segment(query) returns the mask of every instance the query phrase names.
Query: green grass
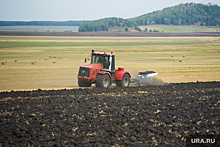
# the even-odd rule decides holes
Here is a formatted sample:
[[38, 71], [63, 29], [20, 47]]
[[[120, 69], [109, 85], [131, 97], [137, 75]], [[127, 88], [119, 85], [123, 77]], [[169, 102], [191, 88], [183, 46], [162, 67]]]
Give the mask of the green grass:
[[180, 42], [176, 43], [168, 42], [163, 43], [159, 42], [81, 42], [83, 43], [79, 42], [0, 42], [0, 47], [3, 48], [20, 47], [55, 47], [72, 46], [106, 46], [131, 46], [148, 45], [185, 45], [185, 43]]
[[160, 32], [188, 32], [220, 32], [220, 27], [216, 26], [212, 27], [207, 26], [191, 25], [145, 25], [143, 26], [139, 26], [139, 28], [143, 31], [144, 31], [146, 27], [149, 30], [147, 31], [152, 30], [158, 30]]

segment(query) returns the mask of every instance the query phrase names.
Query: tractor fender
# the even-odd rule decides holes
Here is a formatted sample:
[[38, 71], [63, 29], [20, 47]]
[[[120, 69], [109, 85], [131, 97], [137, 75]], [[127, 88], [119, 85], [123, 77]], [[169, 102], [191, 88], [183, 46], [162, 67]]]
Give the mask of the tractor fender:
[[98, 71], [97, 74], [108, 74], [111, 79], [111, 74], [109, 72], [103, 71]]
[[122, 77], [126, 74], [128, 74], [131, 78], [131, 76], [130, 72], [126, 71], [117, 71], [115, 74], [115, 80], [122, 80]]

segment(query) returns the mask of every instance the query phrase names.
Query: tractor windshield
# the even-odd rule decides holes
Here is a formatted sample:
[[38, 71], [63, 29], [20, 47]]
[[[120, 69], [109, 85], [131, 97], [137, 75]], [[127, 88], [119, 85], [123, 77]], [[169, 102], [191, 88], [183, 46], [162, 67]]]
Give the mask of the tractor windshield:
[[94, 56], [93, 54], [91, 63], [102, 63], [104, 69], [108, 69], [109, 65], [109, 56], [95, 55]]

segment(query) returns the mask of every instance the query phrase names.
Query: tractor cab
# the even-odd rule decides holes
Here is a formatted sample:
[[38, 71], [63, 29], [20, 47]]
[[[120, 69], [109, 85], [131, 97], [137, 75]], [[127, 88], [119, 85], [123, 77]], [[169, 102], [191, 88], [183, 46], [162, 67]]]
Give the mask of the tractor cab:
[[100, 63], [101, 63], [103, 68], [102, 70], [109, 71], [113, 71], [111, 72], [115, 71], [115, 54], [112, 54], [112, 51], [111, 53], [101, 52], [94, 52], [94, 50], [92, 50], [91, 59], [91, 64]]

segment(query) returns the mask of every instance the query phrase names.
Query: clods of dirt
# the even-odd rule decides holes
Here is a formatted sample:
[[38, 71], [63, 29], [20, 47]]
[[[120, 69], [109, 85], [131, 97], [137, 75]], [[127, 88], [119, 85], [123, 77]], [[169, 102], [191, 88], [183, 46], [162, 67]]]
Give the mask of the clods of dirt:
[[83, 146], [99, 146], [97, 147], [107, 146], [185, 146], [185, 141], [186, 135], [192, 135], [198, 133], [219, 135], [220, 129], [220, 122], [219, 118], [220, 114], [220, 82], [199, 82], [193, 83], [170, 84], [162, 86], [152, 86], [150, 85], [139, 87], [120, 88], [116, 87], [108, 89], [104, 89], [96, 88], [92, 89], [52, 90], [48, 91], [42, 90], [32, 91], [4, 92], [0, 93], [0, 146]]

